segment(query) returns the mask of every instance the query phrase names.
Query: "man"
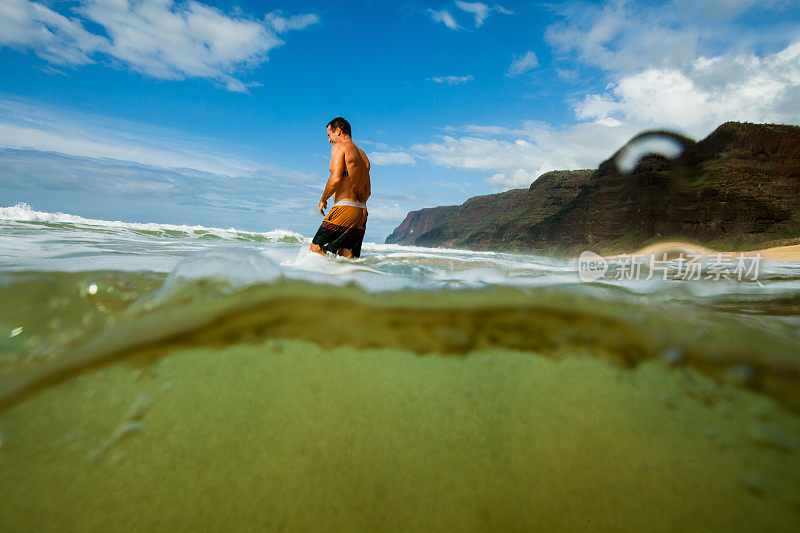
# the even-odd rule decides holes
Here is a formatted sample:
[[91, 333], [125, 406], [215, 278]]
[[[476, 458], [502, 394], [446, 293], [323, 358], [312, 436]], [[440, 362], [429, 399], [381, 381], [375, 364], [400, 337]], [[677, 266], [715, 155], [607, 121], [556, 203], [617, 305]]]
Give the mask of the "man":
[[[325, 256], [328, 251], [348, 258], [359, 257], [368, 214], [366, 207], [366, 202], [371, 193], [369, 172], [370, 163], [365, 153], [352, 142], [350, 125], [343, 117], [337, 117], [329, 122], [326, 129], [329, 141], [333, 145], [331, 151], [330, 176], [318, 206], [319, 213], [325, 217], [311, 244], [310, 250]], [[334, 204], [326, 217], [324, 211], [327, 207], [327, 199], [333, 195]]]

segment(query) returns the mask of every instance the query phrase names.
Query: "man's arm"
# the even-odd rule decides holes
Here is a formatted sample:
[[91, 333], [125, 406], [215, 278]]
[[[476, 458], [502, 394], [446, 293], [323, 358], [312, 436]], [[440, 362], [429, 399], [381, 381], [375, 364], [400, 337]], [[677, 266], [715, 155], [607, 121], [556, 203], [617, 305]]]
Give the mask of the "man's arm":
[[360, 153], [365, 166], [366, 170], [365, 182], [361, 188], [361, 192], [362, 200], [360, 201], [366, 202], [371, 194], [370, 171], [370, 162], [365, 152], [359, 148]]
[[331, 175], [328, 180], [321, 199], [318, 205], [318, 210], [324, 217], [324, 210], [327, 206], [327, 199], [335, 193], [344, 174], [345, 164], [344, 151], [334, 144], [331, 150], [331, 163], [329, 168]]

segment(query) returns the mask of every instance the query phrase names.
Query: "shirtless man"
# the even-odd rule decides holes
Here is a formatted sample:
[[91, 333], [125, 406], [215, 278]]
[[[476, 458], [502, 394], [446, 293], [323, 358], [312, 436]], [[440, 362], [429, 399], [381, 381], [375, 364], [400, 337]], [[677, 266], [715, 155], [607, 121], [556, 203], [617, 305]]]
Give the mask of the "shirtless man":
[[[331, 151], [330, 176], [318, 206], [319, 213], [325, 217], [311, 244], [310, 251], [325, 255], [328, 251], [348, 258], [359, 257], [367, 218], [366, 202], [371, 193], [369, 170], [371, 165], [364, 151], [352, 142], [350, 125], [344, 118], [338, 117], [330, 121], [327, 126], [328, 141], [333, 144]], [[333, 195], [334, 205], [326, 217], [324, 211], [327, 207], [327, 199]]]

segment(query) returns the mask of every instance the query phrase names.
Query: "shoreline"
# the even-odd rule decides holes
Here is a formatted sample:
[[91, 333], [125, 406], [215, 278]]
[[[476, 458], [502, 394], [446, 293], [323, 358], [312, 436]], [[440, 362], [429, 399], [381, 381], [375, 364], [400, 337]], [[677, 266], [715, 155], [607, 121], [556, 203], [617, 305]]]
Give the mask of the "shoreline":
[[762, 259], [773, 261], [800, 261], [800, 244], [779, 246], [747, 251], [728, 252], [718, 251], [704, 246], [678, 241], [667, 241], [649, 245], [630, 253], [604, 256], [605, 259], [615, 259], [634, 255], [667, 254], [667, 258], [678, 257], [681, 253], [689, 255], [711, 255], [725, 258], [752, 257], [759, 253]]

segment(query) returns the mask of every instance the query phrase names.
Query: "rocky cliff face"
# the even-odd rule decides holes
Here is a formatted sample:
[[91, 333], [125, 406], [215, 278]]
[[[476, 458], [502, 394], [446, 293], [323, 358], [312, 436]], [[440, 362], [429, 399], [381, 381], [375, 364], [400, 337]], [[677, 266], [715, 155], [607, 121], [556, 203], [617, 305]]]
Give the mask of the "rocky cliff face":
[[391, 243], [409, 245], [415, 245], [419, 236], [438, 226], [454, 215], [460, 206], [439, 206], [441, 207], [427, 208], [410, 212], [399, 226], [386, 238], [385, 243]]
[[513, 249], [516, 236], [523, 229], [558, 211], [587, 185], [591, 170], [549, 172], [538, 178], [529, 189], [516, 189], [497, 194], [473, 197], [460, 206], [448, 206], [424, 209], [410, 212], [405, 219], [386, 240], [387, 243], [479, 249], [497, 248]]
[[[412, 212], [386, 242], [400, 242], [391, 239], [402, 229], [405, 244], [483, 249], [494, 249], [572, 255], [586, 249], [607, 253], [626, 252], [662, 238], [676, 238], [693, 241], [723, 249], [743, 249], [760, 245], [773, 245], [800, 240], [800, 128], [793, 126], [725, 123], [700, 143], [668, 132], [647, 132], [636, 137], [595, 171], [563, 171], [547, 173], [536, 180], [529, 188], [473, 198], [461, 205]], [[631, 172], [621, 171], [618, 164], [625, 151], [653, 139], [667, 140], [680, 149], [680, 155], [672, 159], [652, 154], [643, 157]], [[415, 223], [425, 211], [425, 226]]]

